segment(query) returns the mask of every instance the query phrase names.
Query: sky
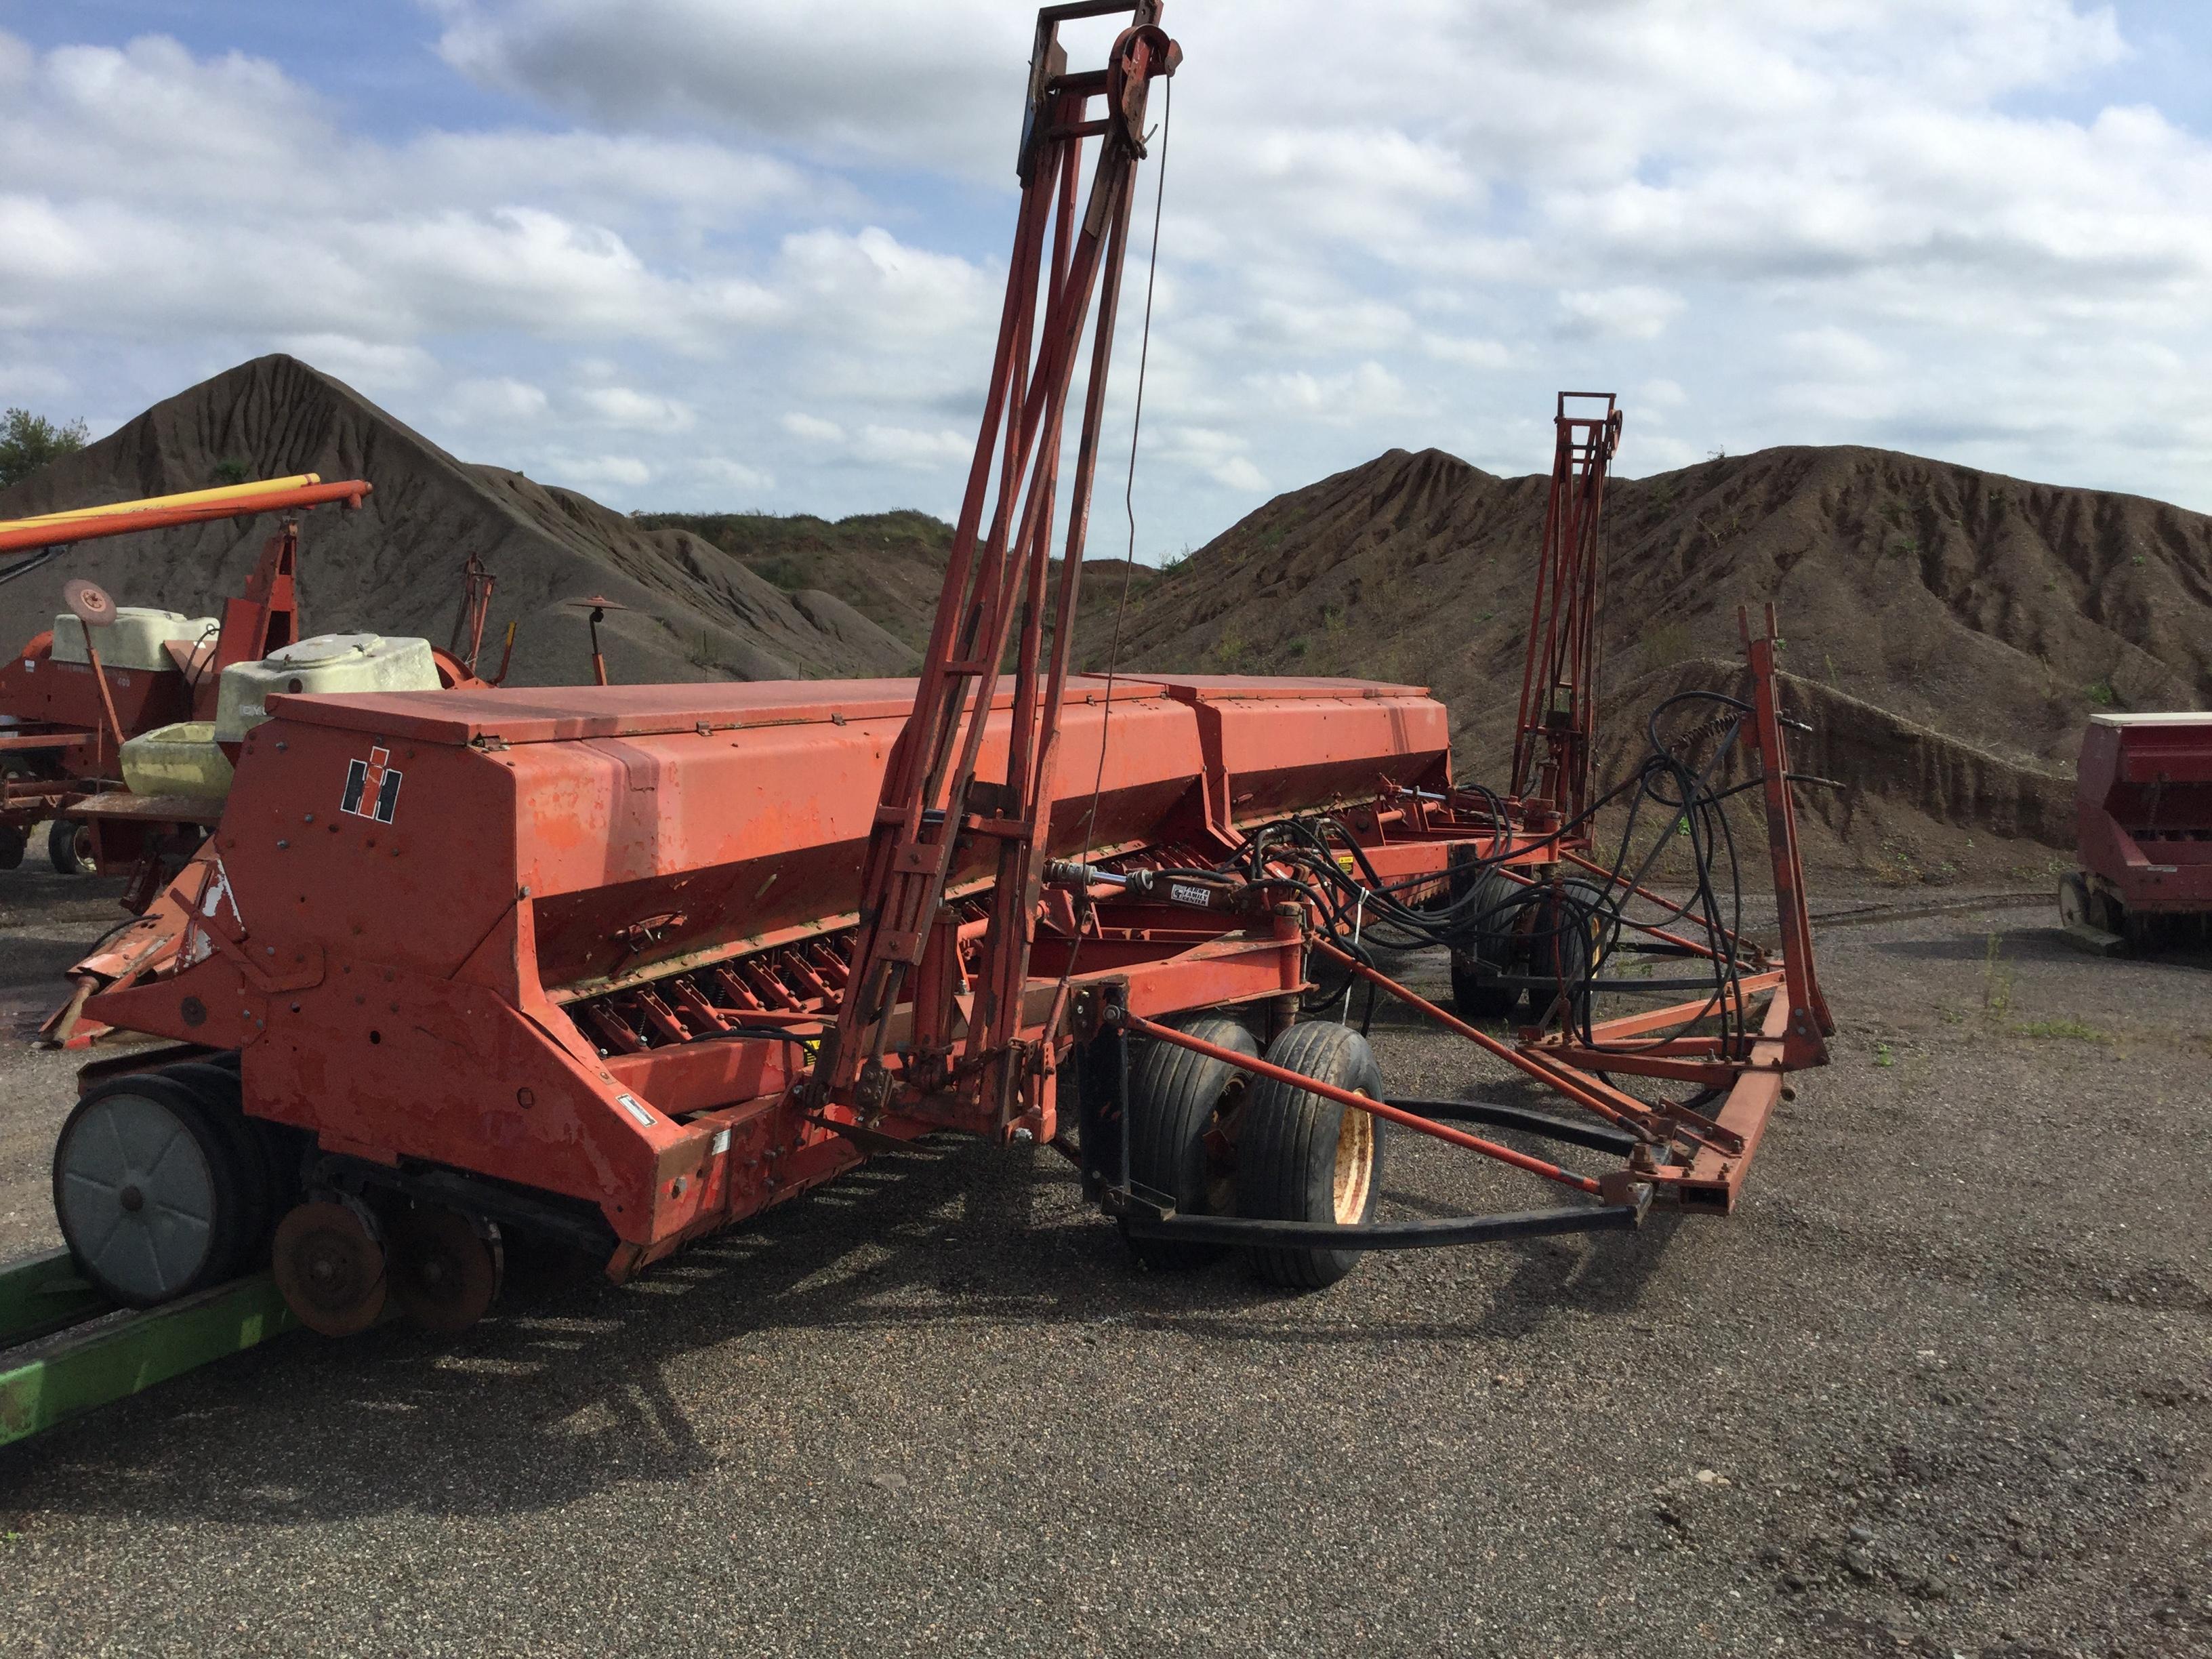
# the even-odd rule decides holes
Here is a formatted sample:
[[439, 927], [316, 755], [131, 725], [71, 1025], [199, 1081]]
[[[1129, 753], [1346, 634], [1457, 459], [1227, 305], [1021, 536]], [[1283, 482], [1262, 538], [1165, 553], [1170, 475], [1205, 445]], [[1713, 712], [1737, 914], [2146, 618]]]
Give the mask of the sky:
[[[1159, 560], [1204, 542], [1273, 495], [1396, 447], [1438, 447], [1504, 475], [1546, 469], [1555, 391], [1617, 391], [1626, 414], [1619, 471], [1634, 477], [1781, 443], [1861, 443], [2212, 509], [2212, 7], [2196, 0], [1169, 0], [1165, 21], [1186, 54], [1142, 178], [1091, 554]], [[109, 431], [152, 402], [256, 354], [287, 350], [337, 376], [464, 459], [513, 466], [626, 509], [955, 513], [974, 441], [1017, 207], [1013, 167], [1034, 7], [961, 1], [356, 0], [344, 7], [210, 0], [0, 2], [0, 400]], [[1122, 508], [1154, 188], [1164, 186], [1131, 529]], [[1109, 28], [1073, 30], [1072, 58], [1103, 62]]]

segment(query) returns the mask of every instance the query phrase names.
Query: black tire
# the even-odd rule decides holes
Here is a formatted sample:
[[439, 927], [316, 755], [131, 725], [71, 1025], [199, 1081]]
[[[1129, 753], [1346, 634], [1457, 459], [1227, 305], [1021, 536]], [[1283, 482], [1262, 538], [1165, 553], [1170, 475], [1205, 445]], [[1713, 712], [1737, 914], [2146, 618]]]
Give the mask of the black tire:
[[[1581, 877], [1562, 880], [1559, 894], [1544, 893], [1536, 899], [1536, 917], [1530, 933], [1530, 972], [1533, 976], [1562, 982], [1566, 986], [1570, 1028], [1579, 1029], [1588, 1019], [1592, 998], [1588, 981], [1598, 975], [1602, 961], [1602, 946], [1612, 919], [1603, 888]], [[1540, 1019], [1558, 999], [1559, 992], [1546, 986], [1530, 992], [1532, 1018]]]
[[1490, 981], [1489, 974], [1512, 972], [1517, 947], [1516, 924], [1522, 911], [1516, 896], [1527, 890], [1496, 870], [1485, 870], [1473, 878], [1474, 913], [1480, 925], [1470, 948], [1451, 951], [1451, 985], [1455, 1012], [1467, 1021], [1504, 1019], [1511, 1015], [1522, 994], [1516, 988], [1498, 986]]
[[[1178, 1213], [1198, 1215], [1234, 1213], [1234, 1166], [1224, 1169], [1214, 1133], [1238, 1112], [1251, 1077], [1226, 1062], [1168, 1042], [1153, 1042], [1133, 1054], [1129, 1090], [1130, 1170], [1133, 1183], [1170, 1199]], [[1152, 1268], [1171, 1269], [1192, 1267], [1219, 1256], [1222, 1246], [1130, 1236], [1125, 1224], [1123, 1236], [1135, 1258]], [[1194, 1037], [1256, 1059], [1260, 1045], [1243, 1026], [1225, 1017], [1201, 1016], [1182, 1021], [1178, 1028]]]
[[27, 836], [21, 828], [13, 825], [0, 825], [0, 870], [11, 870], [20, 867], [27, 845]]
[[[1366, 1225], [1374, 1213], [1383, 1160], [1382, 1121], [1306, 1090], [1261, 1077], [1248, 1090], [1238, 1146], [1237, 1214], [1254, 1218]], [[1295, 1025], [1268, 1048], [1267, 1060], [1334, 1086], [1379, 1097], [1382, 1086], [1381, 1073], [1364, 1039], [1344, 1025], [1316, 1022]], [[1266, 1247], [1247, 1252], [1254, 1271], [1272, 1283], [1290, 1288], [1318, 1289], [1334, 1283], [1353, 1270], [1364, 1252], [1340, 1249]], [[1340, 1166], [1348, 1179], [1340, 1187]]]
[[247, 1272], [267, 1265], [269, 1246], [276, 1220], [292, 1206], [297, 1181], [288, 1178], [289, 1167], [297, 1165], [296, 1152], [279, 1141], [283, 1128], [246, 1117], [243, 1111], [241, 1082], [238, 1072], [209, 1060], [178, 1061], [161, 1071], [186, 1087], [232, 1148], [240, 1177], [239, 1237], [233, 1272]]
[[72, 876], [89, 876], [98, 873], [98, 866], [93, 855], [89, 828], [80, 821], [61, 817], [50, 823], [47, 836], [47, 848], [50, 862], [57, 873]]
[[64, 1123], [53, 1155], [52, 1183], [57, 1217], [79, 1270], [105, 1293], [124, 1306], [150, 1308], [222, 1281], [235, 1273], [243, 1240], [243, 1176], [234, 1143], [185, 1083], [157, 1072], [112, 1078], [89, 1090]]

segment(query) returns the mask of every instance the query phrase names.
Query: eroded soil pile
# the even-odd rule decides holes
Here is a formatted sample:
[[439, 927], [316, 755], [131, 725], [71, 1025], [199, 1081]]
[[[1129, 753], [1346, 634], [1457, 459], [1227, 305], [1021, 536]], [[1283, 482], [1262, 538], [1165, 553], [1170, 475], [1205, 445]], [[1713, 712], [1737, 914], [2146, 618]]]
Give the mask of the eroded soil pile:
[[[446, 644], [460, 605], [462, 561], [477, 553], [496, 578], [488, 642], [519, 620], [513, 684], [575, 683], [591, 677], [584, 617], [563, 602], [602, 592], [629, 608], [610, 615], [602, 634], [612, 677], [628, 682], [884, 675], [913, 672], [914, 650], [833, 593], [811, 588], [787, 593], [702, 538], [678, 528], [648, 528], [577, 493], [457, 459], [342, 384], [294, 358], [274, 355], [246, 362], [158, 404], [110, 435], [0, 494], [0, 519], [313, 471], [330, 480], [363, 477], [375, 487], [362, 511], [322, 507], [303, 518], [300, 584], [305, 630], [419, 635]], [[0, 638], [8, 648], [51, 623], [66, 577], [95, 580], [118, 602], [219, 615], [222, 597], [237, 591], [276, 520], [266, 516], [88, 542], [0, 591]]]
[[[1780, 609], [1793, 696], [1816, 724], [1795, 763], [1845, 786], [1818, 798], [1830, 850], [1902, 875], [1981, 866], [2042, 872], [2051, 848], [2070, 844], [2069, 776], [2085, 718], [2098, 708], [2199, 708], [2212, 697], [2212, 518], [2135, 496], [2042, 485], [1890, 453], [1853, 447], [1782, 447], [1611, 485], [1604, 684], [1615, 767], [1640, 753], [1642, 711], [1689, 679], [1727, 678], [1700, 660], [1740, 661], [1736, 607], [1773, 600]], [[1128, 665], [1408, 678], [1433, 685], [1452, 707], [1462, 775], [1498, 776], [1509, 752], [1547, 480], [1497, 477], [1435, 450], [1397, 452], [1275, 499], [1199, 551], [1145, 593], [1122, 656]], [[1104, 647], [1094, 631], [1085, 650], [1093, 666]]]

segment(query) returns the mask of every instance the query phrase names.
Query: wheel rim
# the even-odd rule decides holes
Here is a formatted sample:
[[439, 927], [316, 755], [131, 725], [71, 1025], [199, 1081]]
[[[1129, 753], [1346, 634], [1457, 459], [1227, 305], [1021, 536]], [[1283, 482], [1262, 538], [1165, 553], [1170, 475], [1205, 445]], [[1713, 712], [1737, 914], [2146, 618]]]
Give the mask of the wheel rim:
[[160, 1299], [187, 1285], [205, 1265], [215, 1234], [217, 1202], [215, 1173], [196, 1137], [169, 1106], [144, 1096], [118, 1091], [102, 1097], [79, 1115], [58, 1154], [58, 1212], [64, 1236], [88, 1268], [104, 1284], [138, 1301]]
[[2059, 888], [2059, 906], [2062, 925], [2069, 927], [2087, 924], [2089, 920], [2086, 887], [2078, 878], [2069, 877], [2062, 879]]
[[1332, 1181], [1333, 1218], [1339, 1225], [1358, 1224], [1366, 1213], [1373, 1181], [1375, 1142], [1374, 1117], [1364, 1110], [1348, 1108], [1343, 1111], [1337, 1137]]
[[95, 850], [93, 834], [88, 825], [78, 824], [73, 831], [70, 842], [72, 853], [81, 867], [91, 872], [96, 868]]

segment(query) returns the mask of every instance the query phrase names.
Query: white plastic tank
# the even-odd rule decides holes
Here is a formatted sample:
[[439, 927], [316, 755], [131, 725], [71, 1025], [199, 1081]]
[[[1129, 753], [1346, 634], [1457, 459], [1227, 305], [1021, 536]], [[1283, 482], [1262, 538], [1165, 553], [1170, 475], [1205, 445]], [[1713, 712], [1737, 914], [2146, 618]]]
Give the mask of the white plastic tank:
[[143, 796], [181, 796], [210, 800], [226, 798], [233, 779], [233, 766], [215, 741], [213, 722], [176, 722], [127, 739], [119, 752], [123, 779], [130, 792]]
[[239, 743], [248, 730], [269, 718], [268, 697], [288, 693], [331, 694], [436, 690], [441, 684], [429, 641], [420, 638], [389, 638], [368, 633], [318, 635], [286, 646], [258, 662], [236, 664], [225, 670], [221, 680], [214, 736], [218, 743]]
[[[162, 649], [166, 641], [179, 641], [189, 647], [215, 635], [220, 627], [215, 617], [190, 617], [182, 613], [155, 608], [125, 605], [117, 608], [112, 623], [100, 628], [96, 644], [104, 667], [125, 670], [174, 670], [178, 664]], [[52, 655], [55, 661], [80, 664], [89, 662], [84, 624], [74, 615], [64, 611], [54, 617]]]

